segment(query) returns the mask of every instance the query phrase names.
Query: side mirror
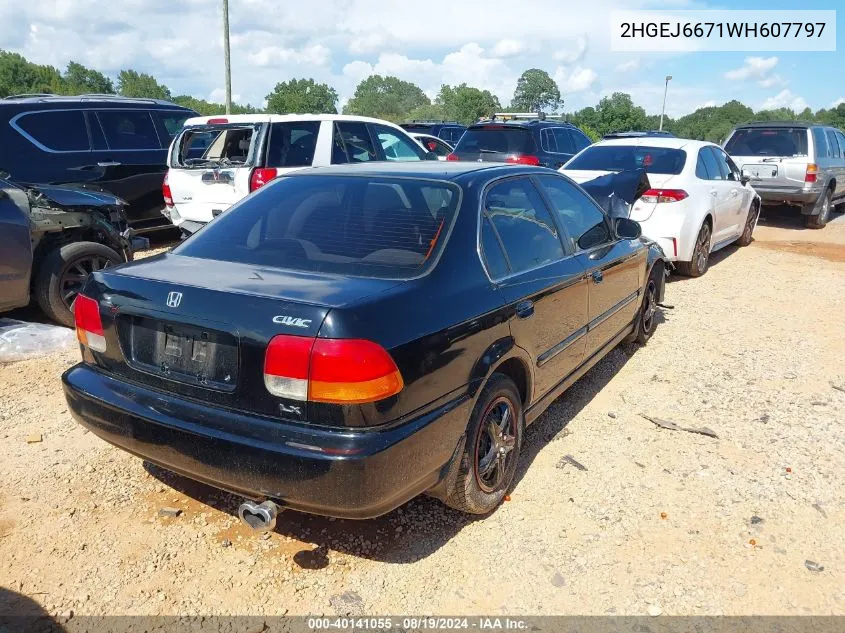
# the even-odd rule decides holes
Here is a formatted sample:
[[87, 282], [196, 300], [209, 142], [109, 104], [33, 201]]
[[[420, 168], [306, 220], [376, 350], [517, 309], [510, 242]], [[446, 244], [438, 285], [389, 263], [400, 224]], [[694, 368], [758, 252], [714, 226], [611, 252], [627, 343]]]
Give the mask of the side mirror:
[[743, 173], [740, 177], [740, 181], [743, 186], [746, 186], [750, 181], [751, 180], [749, 176]]
[[630, 219], [630, 218], [621, 217], [615, 219], [615, 228], [617, 236], [621, 239], [632, 240], [638, 239], [642, 233], [640, 224], [636, 221]]
[[431, 151], [427, 151], [425, 155], [425, 160], [438, 160], [438, 157], [436, 153]]

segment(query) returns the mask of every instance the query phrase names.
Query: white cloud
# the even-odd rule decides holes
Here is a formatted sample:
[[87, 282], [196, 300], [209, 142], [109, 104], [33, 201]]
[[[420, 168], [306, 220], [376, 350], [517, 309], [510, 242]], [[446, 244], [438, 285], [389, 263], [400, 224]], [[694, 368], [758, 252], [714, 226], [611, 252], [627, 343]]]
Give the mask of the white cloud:
[[329, 63], [331, 56], [331, 51], [326, 47], [320, 44], [316, 44], [302, 49], [284, 48], [277, 46], [268, 46], [248, 55], [249, 61], [255, 65], [265, 67], [288, 63], [303, 64], [315, 66], [323, 66]]
[[635, 71], [640, 68], [640, 60], [635, 58], [620, 64], [616, 66], [615, 71], [619, 73], [626, 73]]
[[491, 57], [504, 58], [516, 56], [526, 51], [527, 47], [523, 41], [512, 39], [503, 39], [498, 41], [492, 49], [491, 53]]
[[[205, 100], [215, 103], [225, 103], [225, 89], [218, 87], [211, 91], [205, 98]], [[241, 101], [242, 95], [233, 93], [232, 96], [232, 101], [236, 103]]]
[[764, 100], [760, 107], [763, 110], [770, 110], [780, 108], [789, 108], [796, 112], [800, 112], [809, 105], [803, 97], [795, 95], [787, 88], [777, 94]]
[[598, 79], [597, 73], [591, 69], [578, 66], [571, 71], [567, 71], [564, 67], [558, 67], [555, 72], [554, 77], [563, 94], [583, 92], [589, 89]]
[[743, 66], [724, 73], [725, 78], [731, 80], [764, 79], [777, 65], [779, 61], [778, 57], [771, 57], [765, 58], [752, 56], [745, 58]]
[[348, 45], [349, 52], [353, 54], [368, 54], [377, 51], [385, 46], [386, 42], [385, 36], [381, 33], [370, 33], [364, 35], [353, 37]]
[[717, 104], [716, 100], [708, 100], [695, 107], [694, 109], [704, 108], [715, 107]]
[[845, 103], [845, 97], [840, 97], [840, 98], [836, 100], [832, 103], [830, 107], [835, 109], [838, 105], [843, 104]]
[[764, 88], [769, 88], [783, 86], [787, 83], [780, 75], [775, 74], [758, 81], [758, 85]]
[[565, 64], [573, 64], [581, 60], [585, 55], [587, 51], [587, 38], [585, 35], [581, 35], [576, 38], [574, 44], [570, 47], [556, 51], [553, 55], [554, 59]]

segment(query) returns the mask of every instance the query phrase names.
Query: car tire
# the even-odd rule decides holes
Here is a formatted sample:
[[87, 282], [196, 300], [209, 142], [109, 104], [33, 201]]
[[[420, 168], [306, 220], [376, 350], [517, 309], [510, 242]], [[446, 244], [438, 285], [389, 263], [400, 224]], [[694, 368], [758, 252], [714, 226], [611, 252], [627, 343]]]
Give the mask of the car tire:
[[521, 449], [524, 427], [524, 418], [521, 400], [517, 387], [511, 379], [502, 374], [494, 373], [490, 378], [480, 394], [472, 413], [466, 432], [466, 439], [457, 475], [446, 492], [444, 500], [447, 505], [466, 513], [483, 515], [491, 512], [501, 503], [513, 481]]
[[758, 202], [752, 200], [752, 202], [743, 231], [736, 243], [742, 247], [748, 246], [753, 240], [753, 232], [760, 213], [760, 206]]
[[825, 227], [829, 218], [832, 206], [832, 189], [828, 188], [820, 201], [821, 207], [818, 214], [805, 216], [805, 224], [807, 228], [816, 229], [820, 229]]
[[652, 269], [645, 287], [641, 306], [637, 313], [635, 330], [625, 340], [626, 343], [636, 343], [640, 345], [645, 345], [651, 337], [657, 325], [655, 317], [657, 311], [659, 274], [662, 274], [662, 269], [658, 272], [658, 266], [652, 267]]
[[675, 263], [679, 274], [690, 277], [701, 277], [706, 271], [709, 264], [710, 249], [712, 237], [712, 228], [708, 222], [704, 222], [701, 227], [696, 239], [692, 260], [687, 262], [681, 261]]
[[123, 258], [114, 250], [102, 244], [93, 242], [75, 242], [57, 248], [48, 254], [40, 265], [34, 286], [35, 299], [45, 314], [52, 320], [60, 324], [73, 328], [74, 320], [70, 306], [92, 271], [123, 263]]

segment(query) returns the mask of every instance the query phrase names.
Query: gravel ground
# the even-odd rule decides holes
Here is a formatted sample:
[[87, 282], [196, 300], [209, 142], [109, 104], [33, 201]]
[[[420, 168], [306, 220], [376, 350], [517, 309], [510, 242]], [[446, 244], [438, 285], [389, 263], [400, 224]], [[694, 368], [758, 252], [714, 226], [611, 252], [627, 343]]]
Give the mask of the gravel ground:
[[[761, 226], [751, 248], [724, 250], [703, 279], [676, 279], [668, 285], [663, 322], [646, 348], [615, 350], [553, 405], [528, 432], [517, 483], [507, 503], [489, 517], [471, 520], [424, 496], [377, 520], [356, 523], [284, 512], [274, 533], [263, 539], [246, 532], [232, 515], [239, 500], [161, 471], [101, 441], [71, 421], [60, 388], [59, 373], [77, 361], [77, 350], [0, 367], [0, 587], [29, 596], [52, 614], [515, 614], [845, 614], [845, 430], [845, 340], [841, 323], [845, 293], [845, 217], [820, 232], [770, 224]], [[709, 427], [719, 438], [659, 428], [642, 414], [690, 427]], [[181, 510], [177, 517], [160, 516], [163, 506]], [[584, 469], [561, 460], [573, 457]]]

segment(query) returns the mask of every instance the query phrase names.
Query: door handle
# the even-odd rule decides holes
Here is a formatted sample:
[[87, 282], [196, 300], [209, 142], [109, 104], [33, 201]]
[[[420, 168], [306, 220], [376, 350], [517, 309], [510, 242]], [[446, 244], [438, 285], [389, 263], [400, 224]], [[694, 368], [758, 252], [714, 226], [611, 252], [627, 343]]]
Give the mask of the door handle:
[[602, 271], [598, 270], [594, 270], [591, 274], [593, 281], [598, 284], [598, 283], [602, 283], [603, 279], [603, 275]]
[[524, 300], [517, 303], [516, 308], [516, 313], [517, 317], [523, 319], [531, 317], [534, 313], [534, 305], [532, 301], [528, 300]]
[[710, 196], [715, 197], [716, 197], [718, 192], [715, 190], [711, 190], [710, 192]]
[[119, 166], [122, 164], [120, 162], [114, 161], [103, 161], [96, 164], [101, 167], [114, 167]]

